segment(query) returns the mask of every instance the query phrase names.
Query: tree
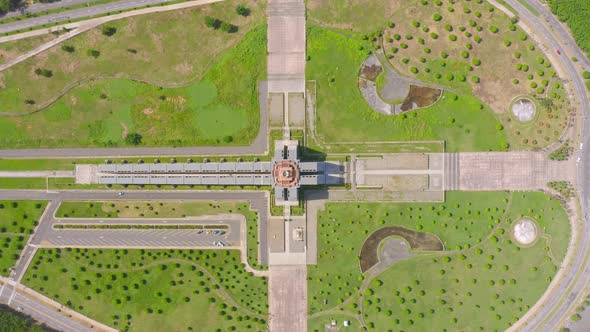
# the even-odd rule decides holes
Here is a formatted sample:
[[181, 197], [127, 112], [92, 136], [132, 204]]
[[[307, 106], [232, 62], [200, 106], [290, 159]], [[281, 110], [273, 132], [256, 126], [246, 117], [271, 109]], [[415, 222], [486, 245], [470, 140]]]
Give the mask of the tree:
[[125, 140], [126, 144], [133, 145], [137, 145], [141, 144], [142, 139], [142, 135], [139, 134], [134, 132], [135, 133], [129, 133], [125, 138]]
[[97, 50], [90, 49], [88, 50], [87, 51], [87, 55], [92, 57], [96, 59], [97, 58], [100, 56], [100, 52]]
[[61, 49], [64, 51], [69, 53], [73, 53], [75, 50], [75, 48], [73, 46], [69, 45], [62, 45]]
[[236, 12], [237, 14], [245, 17], [249, 15], [250, 14], [250, 10], [244, 6], [242, 5], [238, 5], [236, 8]]
[[47, 77], [48, 78], [52, 77], [53, 74], [51, 70], [38, 68], [36, 69], [35, 70], [35, 74], [39, 76]]
[[102, 34], [106, 36], [113, 36], [117, 31], [118, 30], [114, 27], [110, 26], [103, 26], [102, 29]]
[[205, 19], [205, 25], [210, 28], [217, 29], [220, 27], [221, 21], [219, 21], [219, 20], [209, 16], [206, 16]]
[[231, 24], [226, 22], [222, 22], [220, 26], [221, 30], [228, 33], [232, 33], [237, 31], [237, 26]]

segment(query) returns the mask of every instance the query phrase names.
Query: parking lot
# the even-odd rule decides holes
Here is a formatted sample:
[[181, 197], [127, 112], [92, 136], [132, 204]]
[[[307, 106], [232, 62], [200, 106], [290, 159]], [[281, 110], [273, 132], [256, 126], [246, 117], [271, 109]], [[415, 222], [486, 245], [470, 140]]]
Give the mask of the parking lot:
[[[185, 219], [74, 219], [73, 218], [53, 220], [50, 228], [43, 235], [39, 245], [45, 247], [122, 247], [137, 248], [195, 248], [218, 247], [238, 248], [241, 244], [240, 231], [242, 226], [240, 218], [228, 216], [218, 219], [205, 218]], [[132, 226], [135, 228], [114, 228], [121, 226]], [[188, 225], [195, 228], [179, 228]]]

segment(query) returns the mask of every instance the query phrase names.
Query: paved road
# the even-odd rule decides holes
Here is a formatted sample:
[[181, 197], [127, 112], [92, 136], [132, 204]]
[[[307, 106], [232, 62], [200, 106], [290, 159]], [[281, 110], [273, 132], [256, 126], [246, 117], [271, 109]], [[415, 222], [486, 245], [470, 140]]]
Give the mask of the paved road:
[[[123, 0], [119, 1], [87, 7], [63, 11], [63, 12], [45, 15], [21, 20], [0, 25], [0, 34], [21, 30], [22, 31], [27, 29], [49, 24], [99, 15], [105, 13], [114, 12], [152, 5], [169, 2], [174, 0]], [[84, 3], [87, 1], [74, 0], [74, 2], [80, 3]], [[59, 2], [54, 4], [57, 5], [61, 3]]]
[[[533, 317], [523, 323], [521, 331], [531, 331], [535, 330], [546, 331], [558, 329], [562, 320], [569, 310], [576, 302], [577, 297], [582, 294], [590, 279], [590, 270], [585, 259], [590, 249], [590, 222], [582, 222], [582, 229], [579, 237], [579, 245], [576, 249], [576, 254], [568, 267], [567, 271], [562, 280], [550, 293], [541, 307], [536, 310]], [[535, 31], [540, 39], [550, 47], [550, 52], [555, 52], [562, 49], [562, 55], [557, 57], [560, 64], [567, 74], [580, 106], [580, 113], [584, 115], [581, 141], [586, 147], [590, 143], [589, 126], [586, 118], [590, 111], [590, 107], [583, 81], [572, 62], [567, 54], [563, 54], [565, 49], [562, 44], [561, 40], [567, 40], [567, 34], [556, 27], [552, 29], [559, 35], [559, 39], [544, 25], [542, 20], [530, 12], [517, 0], [505, 0], [518, 13], [521, 21]], [[583, 152], [581, 161], [577, 166], [577, 182], [583, 216], [587, 215], [588, 207], [590, 200], [590, 180], [585, 169], [585, 165], [590, 165], [590, 154]], [[537, 8], [536, 0], [527, 0]], [[577, 48], [574, 44], [569, 46]], [[582, 275], [577, 273], [583, 271]], [[549, 14], [545, 12], [544, 16]]]

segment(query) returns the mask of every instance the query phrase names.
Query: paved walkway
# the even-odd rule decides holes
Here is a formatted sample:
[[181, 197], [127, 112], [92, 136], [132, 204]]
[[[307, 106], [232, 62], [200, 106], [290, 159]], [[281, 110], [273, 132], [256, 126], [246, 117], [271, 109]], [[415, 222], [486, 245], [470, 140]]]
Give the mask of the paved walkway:
[[567, 181], [574, 182], [575, 172], [575, 163], [571, 161], [549, 161], [543, 152], [482, 152], [480, 153], [453, 153], [445, 155], [445, 176], [446, 190], [482, 191], [501, 190], [536, 190], [545, 189], [548, 181]]
[[306, 46], [305, 5], [304, 1], [300, 0], [269, 0], [267, 12], [268, 16], [267, 44], [268, 50], [268, 60], [267, 64], [269, 84], [269, 92], [305, 92], [305, 50]]
[[301, 265], [291, 266], [287, 265], [280, 266], [269, 266], [269, 332], [300, 332], [307, 331], [307, 265]]

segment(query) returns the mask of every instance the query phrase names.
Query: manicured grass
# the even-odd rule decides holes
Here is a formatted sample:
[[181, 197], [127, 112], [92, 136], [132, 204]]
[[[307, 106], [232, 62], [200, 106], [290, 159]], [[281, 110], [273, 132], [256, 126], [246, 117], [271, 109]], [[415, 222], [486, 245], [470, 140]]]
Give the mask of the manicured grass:
[[571, 30], [577, 43], [584, 52], [588, 55], [590, 55], [590, 33], [588, 29], [588, 25], [590, 22], [588, 14], [587, 14], [590, 10], [590, 3], [585, 0], [549, 0], [547, 1], [550, 6], [552, 11], [558, 16], [560, 20], [565, 22]]
[[249, 203], [241, 202], [212, 202], [166, 201], [162, 202], [124, 201], [63, 201], [56, 212], [56, 216], [62, 218], [172, 218], [179, 218], [218, 214], [225, 213], [237, 213], [245, 216], [247, 224], [247, 235], [248, 261], [251, 266], [259, 269], [263, 267], [258, 264], [258, 213], [250, 209]]
[[10, 274], [9, 268], [14, 266], [21, 252], [44, 210], [45, 202], [39, 201], [0, 201], [0, 275], [7, 276]]
[[0, 143], [6, 147], [97, 146], [119, 146], [124, 144], [126, 134], [136, 132], [143, 136], [142, 145], [156, 146], [161, 145], [182, 145], [249, 144], [258, 133], [258, 111], [257, 82], [265, 73], [265, 27], [260, 27], [247, 34], [243, 42], [222, 55], [213, 65], [202, 80], [183, 88], [163, 89], [148, 84], [122, 79], [100, 80], [76, 88], [47, 109], [24, 117], [0, 117], [0, 128], [4, 129], [0, 135]]
[[167, 250], [132, 250], [42, 249], [37, 254], [23, 280], [26, 285], [51, 297], [57, 301], [112, 327], [128, 331], [266, 331], [267, 307], [267, 282], [265, 278], [254, 277], [240, 267], [239, 251]]
[[398, 116], [388, 116], [378, 113], [370, 108], [362, 97], [357, 86], [357, 81], [359, 66], [366, 59], [367, 51], [358, 49], [366, 43], [338, 32], [309, 26], [307, 51], [311, 59], [307, 64], [307, 78], [317, 80], [317, 114], [316, 133], [325, 143], [338, 142], [365, 142], [399, 140], [447, 140], [446, 151], [474, 151], [505, 150], [507, 145], [505, 133], [496, 129], [499, 123], [490, 110], [473, 97], [445, 92], [444, 98], [431, 107], [414, 111]]
[[[565, 255], [570, 234], [567, 216], [559, 202], [541, 193], [469, 192], [448, 192], [445, 204], [366, 204], [348, 205], [331, 203], [319, 214], [318, 265], [308, 268], [309, 309], [311, 314], [338, 307], [350, 313], [361, 310], [370, 330], [381, 331], [392, 329], [427, 330], [434, 326], [449, 330], [471, 330], [468, 317], [476, 317], [485, 330], [503, 329], [516, 316], [521, 316], [542, 294]], [[358, 259], [350, 259], [358, 254], [367, 234], [385, 225], [398, 225], [435, 234], [446, 244], [447, 254], [423, 254], [411, 259], [397, 263], [376, 278], [385, 283], [380, 288], [372, 284], [368, 293], [361, 288], [364, 277], [359, 270]], [[545, 234], [532, 248], [519, 249], [510, 241], [511, 223], [523, 216], [533, 217]], [[361, 308], [354, 304], [354, 296], [366, 294]], [[394, 290], [400, 290], [405, 303], [401, 303]], [[414, 290], [408, 295], [404, 293], [406, 285]], [[488, 286], [488, 279], [494, 279], [495, 287]], [[450, 321], [457, 316], [460, 323], [455, 325]], [[470, 284], [473, 278], [479, 279], [477, 285]], [[400, 319], [400, 325], [392, 325], [395, 319]], [[443, 257], [448, 255], [451, 259], [448, 264]], [[425, 290], [425, 296], [418, 295], [419, 290]], [[498, 300], [494, 298], [496, 291], [501, 294]], [[449, 313], [446, 308], [453, 306], [453, 311]], [[495, 311], [488, 311], [489, 306], [494, 306]], [[500, 279], [504, 279], [505, 285], [500, 285]], [[485, 266], [492, 263], [490, 271]], [[440, 289], [445, 289], [445, 293], [440, 295]], [[501, 316], [498, 321], [495, 317], [496, 313]], [[418, 318], [423, 312], [426, 318]], [[465, 295], [468, 290], [473, 296]], [[442, 299], [444, 304], [437, 303]]]
[[0, 178], [0, 188], [5, 189], [47, 189], [47, 180], [44, 178]]

